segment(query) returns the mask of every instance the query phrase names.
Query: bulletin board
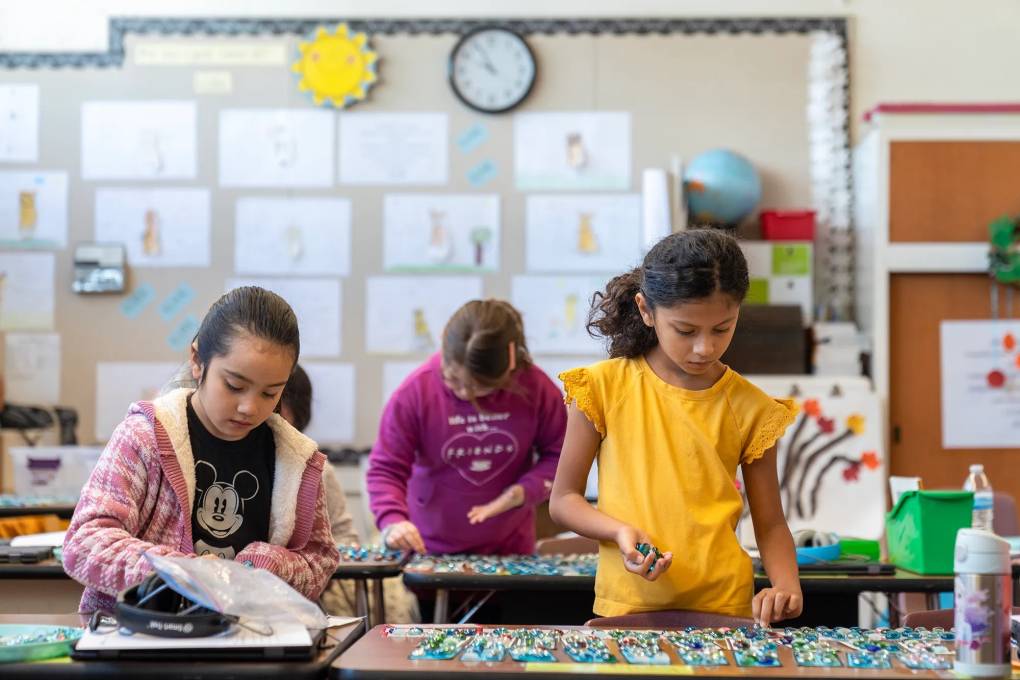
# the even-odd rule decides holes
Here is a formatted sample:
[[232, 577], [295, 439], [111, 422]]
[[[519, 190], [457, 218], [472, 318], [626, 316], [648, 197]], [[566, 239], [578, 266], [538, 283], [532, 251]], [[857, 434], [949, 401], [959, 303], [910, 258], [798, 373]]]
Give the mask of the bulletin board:
[[[545, 236], [539, 215], [549, 197], [571, 197], [599, 215], [633, 226], [633, 205], [640, 207], [643, 168], [668, 168], [674, 155], [686, 160], [715, 147], [737, 150], [751, 160], [763, 180], [762, 208], [801, 208], [812, 205], [806, 113], [810, 35], [821, 30], [846, 41], [845, 19], [559, 20], [550, 21], [362, 20], [349, 22], [379, 56], [376, 81], [365, 100], [342, 112], [315, 105], [291, 67], [320, 24], [333, 31], [339, 20], [113, 19], [108, 52], [100, 54], [0, 54], [0, 108], [5, 86], [38, 86], [38, 153], [4, 158], [0, 127], [0, 173], [67, 173], [67, 227], [63, 242], [7, 244], [0, 260], [53, 280], [52, 314], [25, 331], [57, 334], [38, 341], [35, 357], [59, 356], [58, 403], [78, 409], [82, 442], [102, 441], [133, 399], [160, 386], [187, 357], [184, 347], [207, 308], [232, 283], [270, 281], [281, 294], [304, 300], [294, 308], [317, 321], [304, 331], [302, 364], [310, 368], [318, 399], [311, 432], [324, 446], [370, 446], [387, 392], [436, 345], [445, 315], [469, 295], [526, 300], [525, 321], [536, 362], [550, 372], [600, 359], [598, 344], [563, 338], [567, 326], [582, 324], [591, 292], [642, 255], [640, 246], [611, 230], [603, 234], [609, 263], [575, 266], [534, 246]], [[515, 139], [525, 126], [549, 122], [527, 116], [553, 113], [620, 115], [627, 133], [625, 168], [607, 184], [548, 188], [523, 182]], [[524, 34], [537, 59], [538, 79], [526, 102], [512, 113], [483, 116], [460, 104], [447, 83], [447, 60], [460, 35], [483, 24], [504, 25]], [[435, 269], [401, 261], [400, 241], [414, 234], [386, 233], [387, 213], [442, 215], [450, 232], [495, 215], [499, 227], [485, 236], [460, 234], [480, 249]], [[362, 150], [358, 172], [343, 174], [344, 126], [361, 124], [366, 114], [419, 114], [416, 125], [442, 127], [442, 148], [424, 143], [401, 157], [379, 157]], [[332, 180], [298, 186], [275, 180], [270, 168], [248, 186], [272, 128], [272, 115], [262, 127], [242, 112], [285, 110], [302, 147], [299, 163], [328, 164]], [[241, 270], [273, 268], [273, 247], [284, 261], [294, 243], [260, 240], [249, 225], [281, 219], [273, 211], [304, 200], [329, 229], [300, 254], [315, 274], [249, 273]], [[125, 295], [79, 295], [71, 292], [74, 244], [110, 239], [128, 242], [128, 283]], [[142, 165], [118, 180], [117, 146], [139, 120], [192, 116], [192, 139], [159, 139]], [[152, 234], [169, 224], [178, 210], [204, 226], [184, 240], [166, 232], [157, 248]], [[551, 291], [573, 303], [556, 318], [540, 305]], [[294, 163], [290, 137], [271, 151]], [[441, 208], [421, 204], [424, 196], [459, 199]], [[0, 230], [25, 216], [0, 212]], [[30, 362], [22, 358], [16, 368], [32, 383]], [[32, 289], [22, 305], [34, 308], [41, 292]], [[134, 102], [140, 107], [110, 111], [109, 103]], [[412, 181], [387, 182], [407, 169]], [[231, 134], [233, 155], [220, 151]], [[161, 208], [141, 204], [140, 193]], [[6, 299], [22, 294], [8, 285]]]

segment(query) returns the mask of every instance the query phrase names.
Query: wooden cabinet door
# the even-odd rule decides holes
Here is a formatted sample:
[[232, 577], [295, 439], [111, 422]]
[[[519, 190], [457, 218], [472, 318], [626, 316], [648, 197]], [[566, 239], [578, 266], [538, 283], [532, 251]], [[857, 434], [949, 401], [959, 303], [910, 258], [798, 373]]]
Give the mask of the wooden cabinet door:
[[[1008, 492], [1020, 501], [1020, 449], [942, 449], [941, 399], [940, 322], [944, 320], [992, 319], [990, 299], [990, 277], [980, 274], [893, 274], [890, 283], [890, 474], [922, 477], [926, 488], [961, 488], [971, 463], [983, 463], [994, 490]], [[1000, 318], [1017, 317], [1006, 309], [1006, 290], [999, 286]], [[1016, 311], [1020, 311], [1020, 289], [1014, 292]]]

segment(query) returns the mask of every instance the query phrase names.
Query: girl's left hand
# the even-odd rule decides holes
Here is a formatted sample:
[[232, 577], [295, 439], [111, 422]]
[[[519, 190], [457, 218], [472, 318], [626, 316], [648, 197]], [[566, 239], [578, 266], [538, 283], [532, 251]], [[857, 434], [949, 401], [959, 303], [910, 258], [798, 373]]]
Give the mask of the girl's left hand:
[[471, 524], [477, 524], [485, 521], [493, 517], [523, 504], [525, 499], [524, 488], [517, 483], [509, 487], [495, 499], [484, 505], [472, 507], [467, 514]]
[[784, 588], [768, 587], [758, 592], [754, 597], [752, 603], [752, 612], [754, 620], [765, 626], [769, 625], [773, 622], [798, 617], [803, 611], [803, 598], [800, 588]]

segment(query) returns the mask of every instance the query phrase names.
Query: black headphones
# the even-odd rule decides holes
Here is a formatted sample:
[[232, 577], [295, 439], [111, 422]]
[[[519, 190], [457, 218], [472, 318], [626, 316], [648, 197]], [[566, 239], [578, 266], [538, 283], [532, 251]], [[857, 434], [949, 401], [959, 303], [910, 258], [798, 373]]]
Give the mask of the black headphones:
[[236, 618], [213, 611], [186, 598], [172, 589], [157, 573], [153, 573], [137, 585], [122, 591], [117, 597], [115, 617], [119, 626], [134, 633], [140, 633], [163, 637], [183, 638], [211, 636], [227, 630], [235, 622]]

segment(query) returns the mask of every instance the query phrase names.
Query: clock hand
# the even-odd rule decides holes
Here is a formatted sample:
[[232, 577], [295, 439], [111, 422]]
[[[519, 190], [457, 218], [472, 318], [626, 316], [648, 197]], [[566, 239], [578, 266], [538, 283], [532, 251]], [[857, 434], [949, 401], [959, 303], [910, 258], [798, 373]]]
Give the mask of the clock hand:
[[498, 75], [497, 70], [494, 65], [489, 58], [486, 52], [479, 50], [479, 53], [483, 60], [483, 66], [490, 74], [494, 75]]

